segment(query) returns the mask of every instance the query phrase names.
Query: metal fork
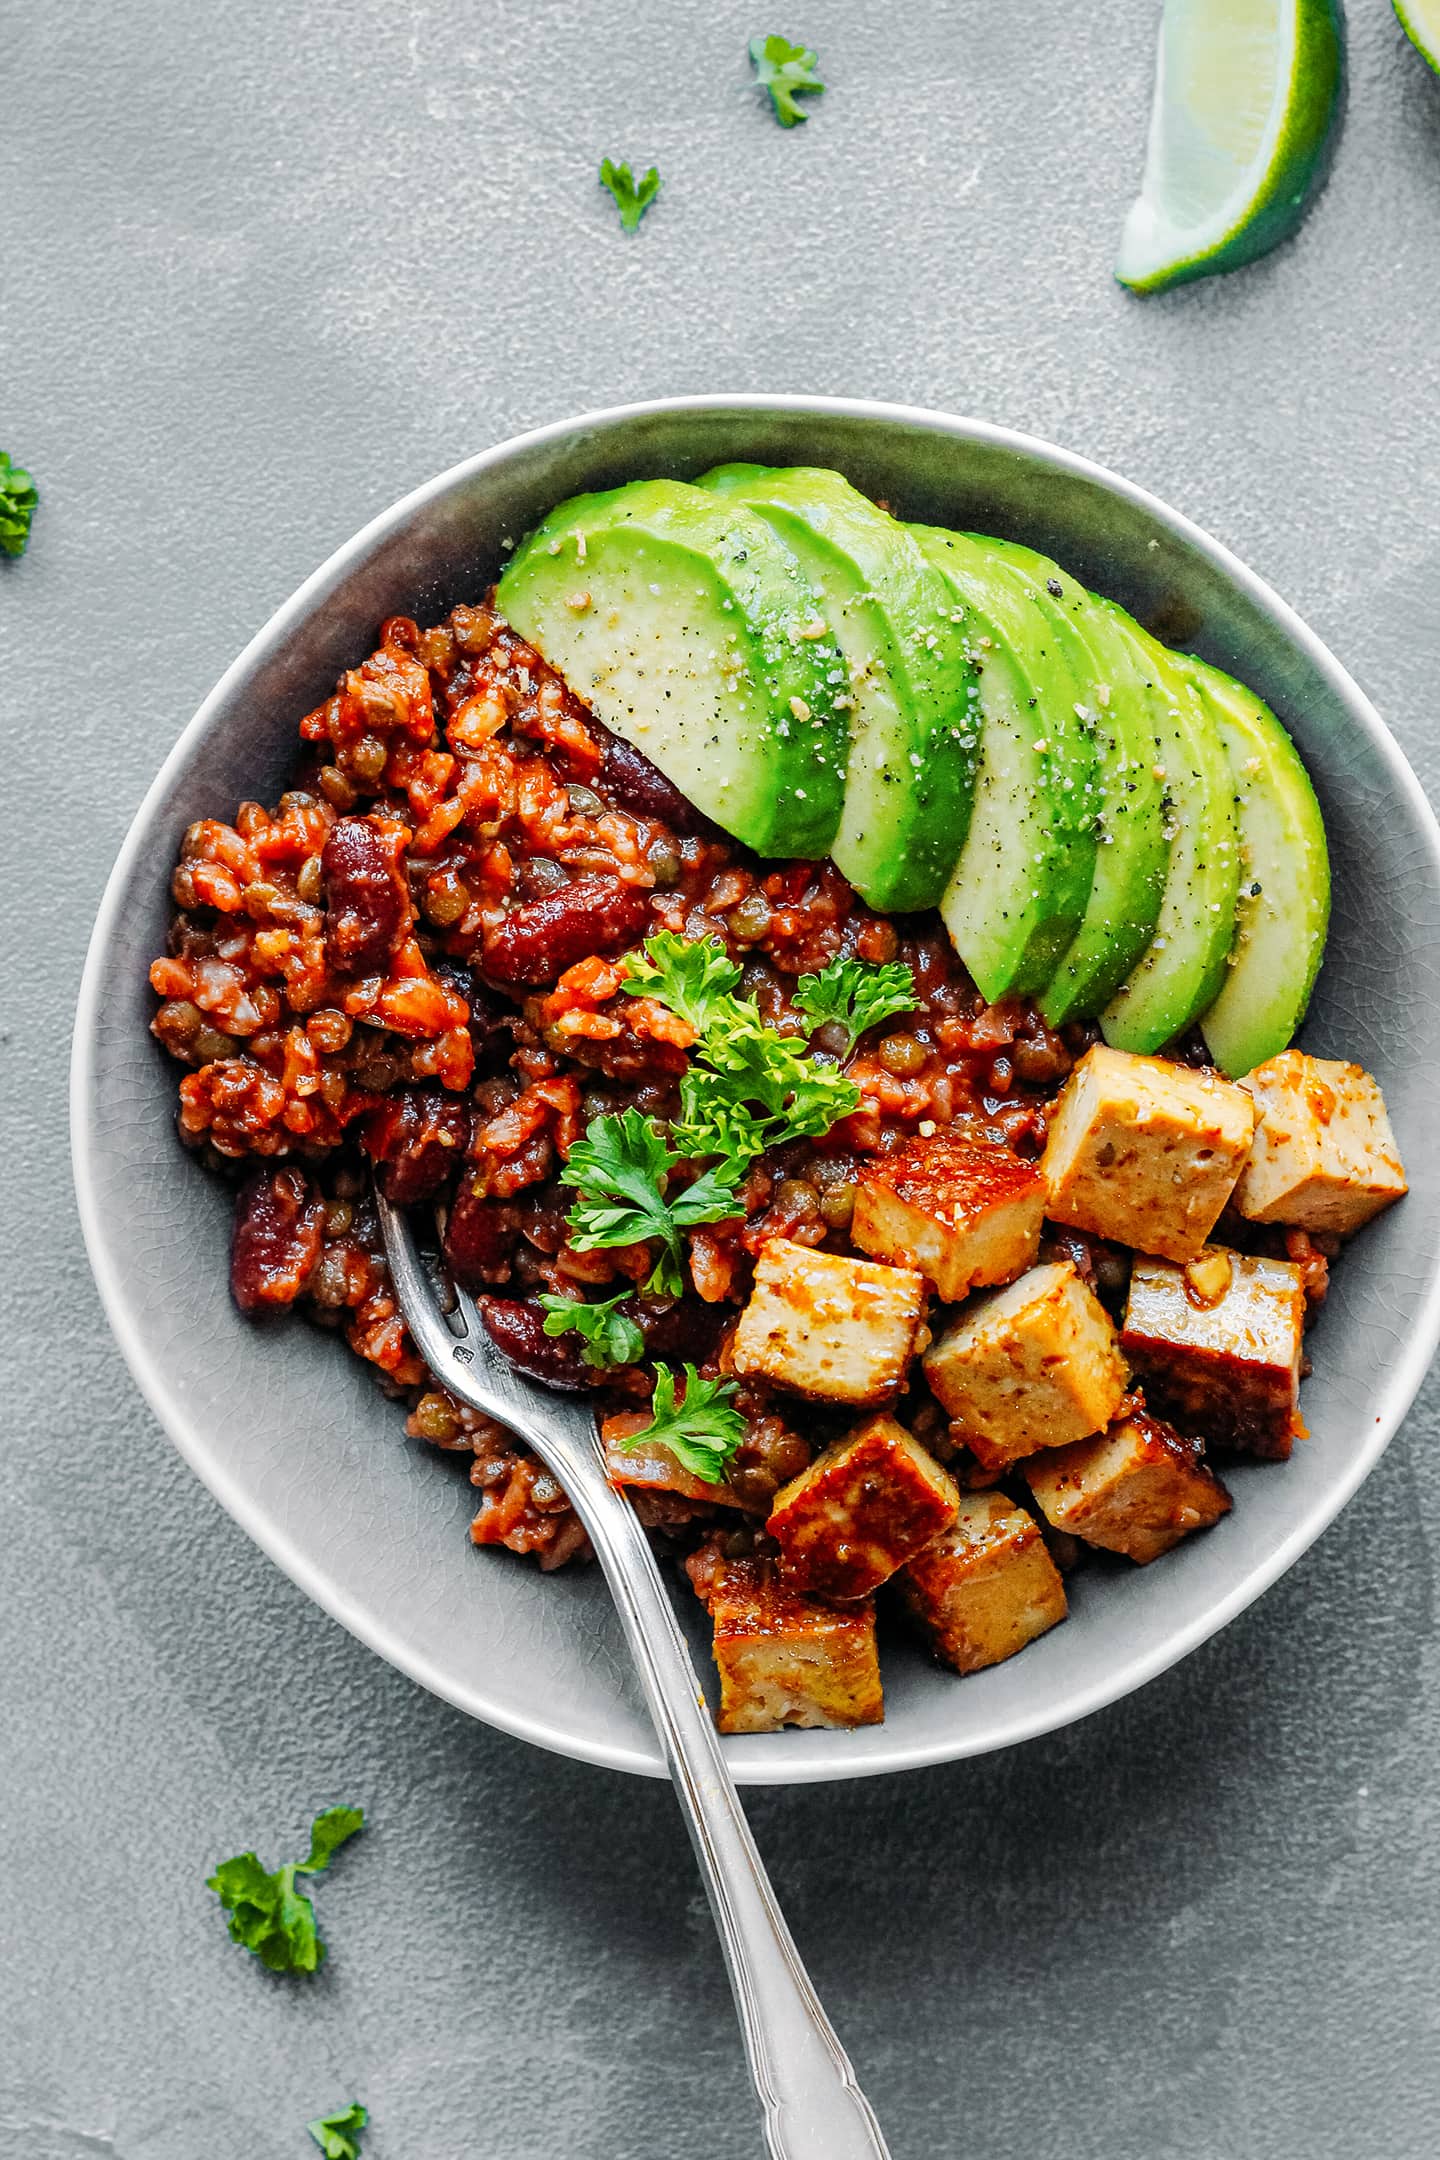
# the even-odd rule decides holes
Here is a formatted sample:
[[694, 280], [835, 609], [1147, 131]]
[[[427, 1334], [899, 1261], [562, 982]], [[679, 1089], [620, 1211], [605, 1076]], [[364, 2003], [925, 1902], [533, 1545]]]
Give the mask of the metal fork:
[[618, 1610], [688, 1828], [724, 1954], [772, 2160], [889, 2160], [884, 2138], [802, 1963], [757, 1851], [652, 1549], [633, 1509], [609, 1478], [589, 1404], [559, 1397], [518, 1373], [492, 1343], [474, 1301], [446, 1277], [443, 1298], [433, 1288], [405, 1215], [376, 1191], [379, 1219], [394, 1289], [408, 1329], [431, 1370], [451, 1394], [520, 1435], [562, 1484], [595, 1549]]

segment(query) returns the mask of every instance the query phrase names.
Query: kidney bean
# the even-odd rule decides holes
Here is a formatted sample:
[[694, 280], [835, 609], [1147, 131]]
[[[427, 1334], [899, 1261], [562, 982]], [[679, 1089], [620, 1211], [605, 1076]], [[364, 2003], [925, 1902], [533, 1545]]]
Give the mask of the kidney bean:
[[576, 1393], [604, 1383], [604, 1373], [584, 1364], [581, 1339], [574, 1333], [551, 1338], [544, 1333], [545, 1314], [538, 1304], [525, 1300], [486, 1296], [480, 1300], [481, 1314], [492, 1341], [518, 1370], [554, 1389]]
[[475, 1193], [471, 1182], [463, 1176], [449, 1208], [445, 1239], [446, 1259], [457, 1278], [467, 1289], [508, 1280], [518, 1228], [518, 1209]]
[[515, 1009], [504, 1001], [501, 995], [482, 982], [470, 967], [452, 959], [442, 957], [433, 968], [438, 979], [465, 999], [469, 1010], [469, 1030], [474, 1051], [477, 1072], [483, 1072], [496, 1065], [505, 1066], [513, 1047], [513, 1030], [517, 1015]]
[[287, 1166], [257, 1172], [244, 1183], [237, 1197], [231, 1243], [231, 1288], [236, 1305], [246, 1313], [289, 1305], [300, 1295], [322, 1251], [326, 1210], [301, 1168]]
[[645, 755], [591, 719], [587, 723], [602, 745], [601, 782], [620, 806], [664, 823], [673, 832], [684, 835], [715, 834], [716, 828]]
[[502, 983], [539, 985], [554, 982], [565, 969], [586, 957], [615, 951], [639, 937], [649, 917], [647, 896], [613, 877], [593, 873], [575, 879], [561, 890], [515, 908], [485, 937], [479, 962], [488, 976]]
[[408, 837], [405, 827], [392, 823], [382, 828], [373, 818], [343, 817], [332, 827], [323, 848], [322, 869], [327, 899], [326, 946], [329, 965], [340, 974], [378, 974], [409, 931], [412, 911], [403, 859]]
[[379, 1185], [386, 1198], [398, 1205], [408, 1205], [435, 1194], [466, 1156], [472, 1123], [466, 1103], [439, 1089], [400, 1091], [366, 1117], [362, 1130], [363, 1145], [380, 1166]]
[[714, 1355], [731, 1316], [723, 1307], [702, 1304], [690, 1297], [668, 1305], [641, 1298], [620, 1308], [636, 1320], [644, 1336], [647, 1357], [703, 1365]]

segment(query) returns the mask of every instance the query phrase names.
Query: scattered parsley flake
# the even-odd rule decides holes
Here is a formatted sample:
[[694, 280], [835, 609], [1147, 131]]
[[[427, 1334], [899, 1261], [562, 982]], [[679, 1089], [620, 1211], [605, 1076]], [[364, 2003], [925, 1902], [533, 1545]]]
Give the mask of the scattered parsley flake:
[[817, 53], [778, 34], [752, 38], [749, 49], [758, 82], [769, 94], [777, 122], [787, 129], [806, 122], [810, 115], [796, 102], [800, 95], [818, 96], [824, 93], [826, 86], [817, 73]]
[[685, 1389], [683, 1399], [676, 1405], [676, 1376], [668, 1366], [657, 1365], [650, 1424], [622, 1444], [624, 1452], [632, 1452], [645, 1443], [662, 1442], [690, 1473], [706, 1483], [721, 1483], [726, 1467], [745, 1435], [745, 1418], [731, 1405], [736, 1389], [733, 1381], [701, 1379], [693, 1363], [683, 1366]]
[[815, 1028], [839, 1024], [848, 1034], [841, 1060], [849, 1056], [859, 1035], [887, 1019], [919, 1007], [913, 973], [904, 961], [872, 966], [852, 958], [835, 957], [820, 974], [800, 977], [793, 1000]]
[[241, 1944], [274, 1972], [315, 1972], [327, 1953], [316, 1927], [314, 1909], [310, 1899], [296, 1887], [296, 1876], [317, 1874], [327, 1868], [337, 1849], [364, 1826], [363, 1809], [339, 1806], [323, 1811], [313, 1822], [307, 1859], [268, 1872], [252, 1850], [220, 1863], [207, 1883], [229, 1915], [228, 1927], [232, 1940]]
[[633, 1317], [617, 1310], [632, 1294], [626, 1290], [608, 1301], [588, 1303], [545, 1292], [537, 1300], [547, 1315], [543, 1325], [546, 1336], [556, 1337], [571, 1331], [579, 1334], [583, 1341], [582, 1356], [585, 1363], [596, 1368], [619, 1367], [633, 1365], [644, 1357], [645, 1337]]
[[742, 1214], [734, 1189], [740, 1171], [734, 1166], [717, 1166], [667, 1200], [664, 1189], [669, 1173], [683, 1157], [668, 1146], [657, 1124], [634, 1108], [596, 1118], [571, 1151], [560, 1180], [582, 1195], [567, 1218], [576, 1251], [658, 1242], [662, 1251], [645, 1288], [668, 1295], [682, 1291], [680, 1232], [686, 1228]]
[[8, 453], [0, 451], [0, 550], [13, 557], [20, 557], [26, 550], [33, 516], [39, 500], [38, 492], [29, 473], [13, 463]]
[[660, 191], [661, 181], [658, 168], [652, 165], [637, 183], [628, 163], [617, 163], [607, 157], [600, 162], [599, 183], [608, 190], [616, 204], [625, 231], [634, 231]]
[[310, 2136], [320, 2148], [326, 2160], [359, 2160], [361, 2134], [368, 2123], [368, 2111], [356, 2100], [345, 2109], [311, 2121], [306, 2126]]

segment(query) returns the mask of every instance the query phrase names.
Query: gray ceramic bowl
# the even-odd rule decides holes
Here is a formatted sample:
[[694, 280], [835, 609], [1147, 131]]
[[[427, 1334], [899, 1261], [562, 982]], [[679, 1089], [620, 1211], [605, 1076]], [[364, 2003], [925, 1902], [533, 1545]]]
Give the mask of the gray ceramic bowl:
[[1414, 1192], [1354, 1241], [1310, 1342], [1315, 1368], [1303, 1401], [1312, 1436], [1288, 1465], [1240, 1469], [1233, 1516], [1152, 1568], [1081, 1573], [1069, 1622], [1008, 1664], [960, 1682], [899, 1640], [885, 1646], [886, 1724], [863, 1732], [746, 1737], [726, 1743], [742, 1782], [779, 1783], [871, 1774], [988, 1751], [1080, 1718], [1159, 1673], [1249, 1605], [1315, 1539], [1373, 1466], [1414, 1396], [1440, 1333], [1440, 1219], [1433, 1100], [1440, 1060], [1440, 832], [1415, 779], [1375, 712], [1335, 660], [1283, 603], [1220, 546], [1152, 497], [1079, 458], [997, 428], [904, 408], [833, 400], [736, 398], [667, 401], [566, 420], [478, 456], [420, 488], [342, 547], [254, 638], [182, 734], [136, 816], [103, 900], [80, 996], [73, 1069], [73, 1154], [85, 1237], [110, 1320], [137, 1381], [183, 1454], [232, 1515], [308, 1593], [372, 1647], [439, 1695], [517, 1735], [595, 1762], [658, 1775], [660, 1764], [598, 1572], [546, 1578], [505, 1554], [476, 1554], [464, 1535], [473, 1497], [451, 1460], [403, 1438], [401, 1416], [339, 1345], [298, 1323], [260, 1328], [237, 1315], [226, 1291], [228, 1197], [183, 1154], [172, 1130], [177, 1073], [148, 1035], [147, 961], [164, 946], [168, 876], [188, 822], [281, 790], [296, 750], [295, 723], [372, 644], [378, 623], [398, 611], [426, 620], [482, 592], [511, 542], [563, 496], [645, 475], [692, 475], [726, 458], [833, 466], [906, 517], [1010, 536], [1049, 551], [1081, 579], [1255, 686], [1292, 727], [1323, 800], [1334, 855], [1336, 904], [1330, 948], [1304, 1041], [1373, 1068], [1389, 1102]]

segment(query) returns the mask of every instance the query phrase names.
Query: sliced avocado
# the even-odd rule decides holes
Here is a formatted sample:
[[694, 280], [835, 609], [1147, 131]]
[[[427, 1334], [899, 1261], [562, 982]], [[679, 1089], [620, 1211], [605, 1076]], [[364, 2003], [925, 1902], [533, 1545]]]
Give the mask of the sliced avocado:
[[1085, 686], [1073, 669], [1074, 643], [1028, 596], [1022, 579], [988, 540], [917, 525], [911, 528], [928, 559], [945, 577], [980, 672], [981, 753], [971, 825], [940, 905], [946, 927], [962, 960], [986, 999], [1043, 989], [1080, 926], [1090, 889], [1095, 859], [1096, 757], [1092, 730], [1075, 709], [1085, 703]]
[[1201, 660], [1185, 663], [1211, 709], [1235, 777], [1241, 865], [1235, 936], [1222, 989], [1199, 1022], [1211, 1054], [1224, 1072], [1238, 1078], [1291, 1044], [1305, 1013], [1324, 951], [1330, 908], [1330, 876], [1325, 828], [1314, 790], [1290, 737], [1274, 714], [1248, 689]]
[[758, 853], [813, 858], [829, 853], [843, 804], [848, 725], [835, 697], [839, 655], [829, 634], [813, 635], [820, 612], [817, 594], [766, 521], [741, 503], [663, 478], [561, 503], [517, 550], [499, 583], [501, 612], [613, 731], [636, 746], [710, 818]]
[[1233, 776], [1216, 721], [1192, 682], [1185, 663], [1159, 645], [1111, 601], [1096, 598], [1094, 606], [1133, 649], [1140, 679], [1152, 691], [1151, 710], [1165, 792], [1170, 858], [1156, 926], [1145, 952], [1099, 1017], [1105, 1040], [1115, 1047], [1143, 1054], [1159, 1050], [1187, 1028], [1214, 1000], [1223, 982], [1233, 935], [1240, 864]]
[[969, 824], [978, 746], [975, 706], [976, 676], [944, 581], [929, 564], [910, 533], [833, 471], [731, 463], [707, 473], [697, 484], [750, 507], [767, 520], [814, 586], [849, 676], [835, 686], [850, 701], [850, 741], [844, 805], [830, 855], [864, 900], [880, 910], [912, 911], [937, 905]]
[[1081, 641], [1071, 649], [1072, 669], [1082, 676], [1096, 750], [1098, 798], [1094, 876], [1081, 925], [1037, 1003], [1050, 1026], [1097, 1013], [1135, 965], [1153, 933], [1162, 899], [1169, 855], [1162, 784], [1156, 776], [1158, 753], [1149, 715], [1151, 692], [1140, 678], [1134, 652], [1083, 588], [1048, 558], [1018, 544], [995, 541], [991, 548], [1025, 578], [1037, 606], [1064, 617], [1067, 637]]

